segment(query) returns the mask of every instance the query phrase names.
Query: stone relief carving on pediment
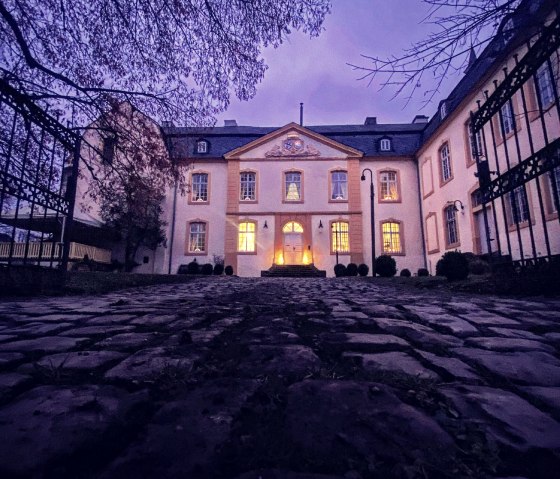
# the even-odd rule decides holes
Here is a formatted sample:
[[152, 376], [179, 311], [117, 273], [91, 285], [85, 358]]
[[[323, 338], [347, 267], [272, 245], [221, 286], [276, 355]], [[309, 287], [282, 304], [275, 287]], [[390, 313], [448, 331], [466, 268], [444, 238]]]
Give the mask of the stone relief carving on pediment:
[[303, 140], [296, 135], [289, 135], [287, 139], [283, 141], [281, 145], [276, 145], [270, 150], [265, 153], [265, 157], [269, 158], [278, 157], [315, 157], [320, 156], [320, 151], [311, 145], [305, 145]]

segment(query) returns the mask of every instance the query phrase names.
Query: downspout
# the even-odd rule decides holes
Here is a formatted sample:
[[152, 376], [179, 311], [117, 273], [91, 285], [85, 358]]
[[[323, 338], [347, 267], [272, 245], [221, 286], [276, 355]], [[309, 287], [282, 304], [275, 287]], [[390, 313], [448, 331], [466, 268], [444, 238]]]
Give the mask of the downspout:
[[424, 262], [424, 268], [428, 269], [427, 262], [426, 245], [425, 238], [425, 234], [424, 230], [425, 224], [423, 212], [422, 201], [421, 187], [420, 178], [420, 169], [419, 167], [420, 163], [418, 159], [419, 158], [415, 158], [417, 169], [417, 181], [418, 195], [420, 215], [421, 225], [421, 231], [422, 247]]
[[169, 257], [168, 268], [168, 274], [171, 274], [173, 251], [174, 238], [175, 228], [176, 205], [177, 199], [177, 184], [175, 183], [174, 187], [173, 200], [172, 217], [170, 237]]

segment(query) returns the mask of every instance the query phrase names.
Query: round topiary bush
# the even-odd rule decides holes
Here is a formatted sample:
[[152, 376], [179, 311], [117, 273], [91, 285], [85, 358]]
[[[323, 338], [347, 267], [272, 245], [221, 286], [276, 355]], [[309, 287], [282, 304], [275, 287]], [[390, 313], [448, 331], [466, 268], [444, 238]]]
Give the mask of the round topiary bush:
[[393, 277], [396, 273], [396, 262], [391, 256], [387, 255], [381, 255], [376, 258], [375, 265], [375, 271], [379, 276], [384, 277]]
[[418, 277], [428, 277], [429, 275], [429, 271], [425, 268], [419, 268], [417, 274]]
[[201, 269], [201, 273], [204, 275], [212, 275], [213, 271], [213, 265], [209, 263], [202, 265]]
[[342, 264], [336, 264], [334, 267], [334, 272], [336, 277], [341, 277], [346, 276], [347, 270], [346, 266]]
[[411, 273], [410, 270], [405, 268], [400, 271], [400, 276], [403, 277], [411, 277]]
[[365, 264], [364, 265], [363, 263], [358, 266], [358, 274], [363, 277], [368, 275], [369, 271], [369, 267]]
[[195, 258], [192, 262], [188, 263], [187, 268], [187, 274], [199, 274], [199, 265], [196, 260]]
[[346, 275], [349, 276], [357, 276], [358, 274], [358, 266], [354, 263], [349, 263], [347, 266]]
[[488, 263], [482, 260], [478, 259], [475, 259], [469, 262], [469, 273], [476, 275], [482, 275], [490, 272], [490, 267]]
[[213, 272], [214, 275], [222, 275], [224, 272], [224, 265], [220, 263], [214, 265]]
[[469, 267], [467, 257], [462, 253], [458, 251], [449, 251], [443, 255], [443, 256], [438, 262], [436, 266], [436, 274], [439, 275], [444, 276], [450, 281], [454, 281], [464, 279], [468, 277]]
[[229, 276], [233, 275], [233, 273], [234, 271], [232, 266], [230, 265], [229, 265], [224, 268], [225, 274]]

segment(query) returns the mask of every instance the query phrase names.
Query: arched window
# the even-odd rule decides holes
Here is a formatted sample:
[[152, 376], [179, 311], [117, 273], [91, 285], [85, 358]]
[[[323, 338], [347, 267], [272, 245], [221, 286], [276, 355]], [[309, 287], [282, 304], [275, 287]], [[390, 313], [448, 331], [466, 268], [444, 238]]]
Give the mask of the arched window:
[[293, 221], [285, 224], [281, 231], [284, 233], [303, 233], [303, 227], [298, 223]]
[[331, 252], [346, 253], [350, 252], [349, 239], [349, 223], [346, 221], [336, 221], [331, 224]]
[[256, 223], [251, 221], [246, 221], [240, 223], [238, 227], [238, 252], [250, 252], [252, 253], [256, 251]]
[[383, 252], [387, 254], [403, 254], [403, 244], [401, 235], [402, 233], [401, 222], [393, 220], [383, 221], [381, 226], [382, 234], [382, 244]]
[[446, 244], [447, 248], [455, 246], [459, 243], [458, 229], [457, 224], [457, 211], [454, 205], [448, 205], [444, 210], [444, 216], [446, 232]]

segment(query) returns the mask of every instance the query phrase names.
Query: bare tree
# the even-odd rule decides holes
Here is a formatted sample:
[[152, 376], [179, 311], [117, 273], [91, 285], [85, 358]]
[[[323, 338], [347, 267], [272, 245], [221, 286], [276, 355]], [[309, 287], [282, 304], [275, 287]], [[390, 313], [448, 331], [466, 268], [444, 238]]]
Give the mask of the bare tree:
[[257, 0], [179, 0], [171, 2], [148, 0], [129, 1], [123, 0], [0, 0], [0, 82], [7, 83], [34, 100], [57, 105], [66, 111], [71, 104], [75, 112], [92, 121], [105, 111], [108, 99], [133, 101], [142, 111], [158, 119], [172, 119], [186, 125], [200, 125], [212, 122], [212, 116], [228, 107], [231, 91], [240, 99], [250, 99], [267, 68], [260, 54], [263, 46], [279, 46], [293, 28], [315, 36], [320, 33], [324, 19], [330, 10], [330, 0], [276, 0], [268, 2]]
[[[439, 92], [444, 80], [452, 73], [467, 67], [472, 50], [476, 50], [486, 45], [496, 33], [503, 19], [517, 8], [522, 0], [421, 0], [429, 6], [429, 11], [423, 22], [433, 25], [434, 31], [425, 38], [415, 43], [400, 53], [391, 55], [386, 57], [363, 55], [364, 58], [370, 61], [369, 65], [350, 65], [354, 68], [363, 72], [362, 79], [368, 79], [370, 83], [378, 79], [382, 88], [391, 88], [395, 91], [393, 98], [404, 97], [406, 103], [421, 93], [425, 104], [430, 103]], [[427, 87], [422, 87], [426, 76], [431, 77], [426, 80]]]

